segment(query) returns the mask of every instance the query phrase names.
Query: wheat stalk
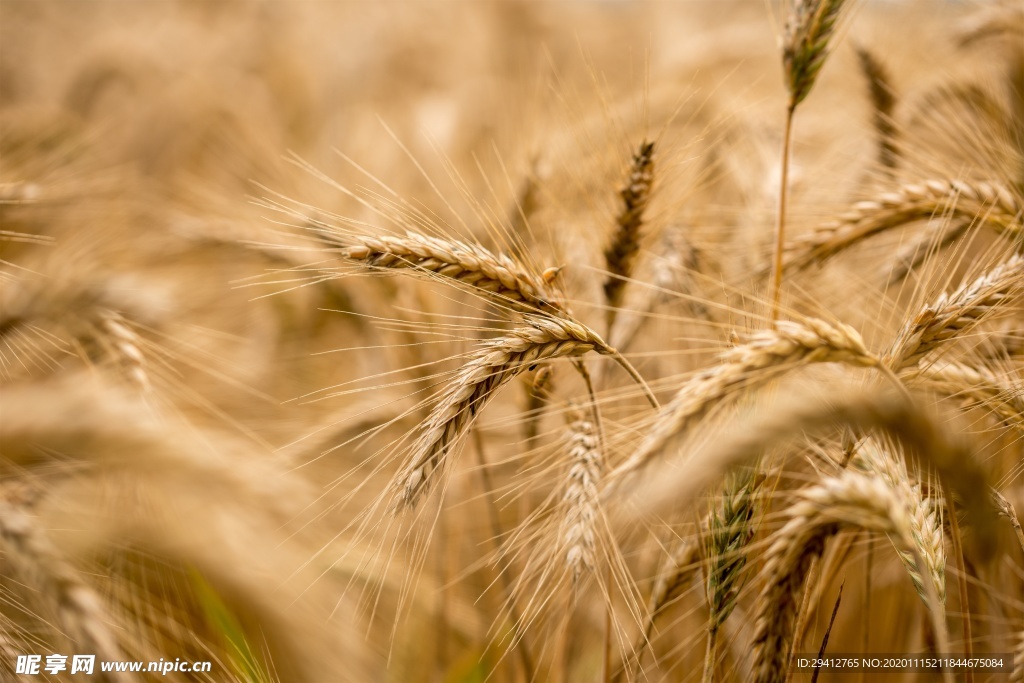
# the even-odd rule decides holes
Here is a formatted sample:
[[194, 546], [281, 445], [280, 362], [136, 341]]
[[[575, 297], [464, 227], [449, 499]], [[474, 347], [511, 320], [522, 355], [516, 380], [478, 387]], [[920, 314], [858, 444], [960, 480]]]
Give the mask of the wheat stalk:
[[787, 89], [790, 95], [789, 107], [792, 111], [808, 96], [827, 57], [829, 44], [846, 0], [793, 0], [789, 7], [783, 43], [783, 62]]
[[673, 437], [690, 429], [714, 407], [740, 390], [750, 390], [797, 366], [814, 363], [837, 362], [862, 367], [878, 366], [879, 360], [867, 350], [859, 334], [851, 328], [840, 323], [833, 325], [817, 319], [808, 319], [803, 322], [779, 321], [774, 329], [759, 332], [747, 343], [728, 350], [722, 354], [720, 363], [697, 374], [681, 387], [674, 398], [658, 415], [648, 435], [635, 452], [609, 476], [615, 479], [642, 468]]
[[758, 512], [758, 492], [766, 477], [760, 472], [745, 470], [737, 470], [726, 476], [721, 503], [713, 508], [710, 514], [707, 556], [709, 561], [706, 577], [706, 592], [709, 608], [708, 639], [703, 681], [712, 682], [717, 649], [717, 637], [719, 629], [733, 611], [745, 578], [748, 547], [754, 536], [756, 528], [753, 521]]
[[896, 101], [894, 90], [890, 82], [890, 78], [879, 58], [866, 48], [859, 46], [856, 50], [860, 68], [867, 81], [873, 109], [872, 120], [877, 139], [878, 151], [878, 161], [883, 168], [895, 169], [899, 158], [899, 150], [896, 143], [896, 128], [893, 117]]
[[404, 506], [412, 506], [430, 484], [435, 472], [443, 465], [453, 445], [463, 436], [475, 417], [491, 399], [500, 387], [538, 362], [582, 355], [591, 351], [607, 355], [617, 354], [596, 333], [578, 322], [546, 316], [528, 316], [527, 325], [518, 328], [499, 338], [485, 343], [452, 379], [426, 420], [398, 481], [398, 495]]
[[[885, 482], [852, 472], [845, 472], [798, 492], [796, 501], [786, 509], [784, 522], [766, 553], [763, 572], [767, 583], [757, 602], [755, 629], [753, 638], [755, 655], [754, 680], [758, 683], [784, 683], [787, 677], [787, 662], [800, 603], [798, 599], [812, 561], [821, 554], [828, 539], [847, 527], [858, 528], [886, 533], [895, 538], [902, 547], [916, 554], [917, 550], [911, 534], [907, 502]], [[948, 653], [944, 629], [938, 624], [939, 654]]]
[[508, 256], [494, 254], [480, 245], [428, 236], [408, 232], [404, 237], [392, 236], [360, 236], [337, 238], [343, 244], [342, 257], [380, 270], [409, 269], [427, 275], [452, 280], [510, 303], [541, 311], [554, 312], [562, 308], [557, 296], [544, 281]]
[[1012, 236], [1020, 235], [1022, 228], [1021, 219], [1024, 203], [1010, 189], [998, 182], [978, 182], [958, 180], [928, 180], [920, 183], [904, 185], [895, 191], [882, 194], [873, 199], [855, 203], [851, 209], [834, 220], [821, 225], [809, 234], [800, 237], [786, 245], [785, 267], [799, 269], [823, 262], [862, 240], [877, 234], [912, 222], [946, 214], [952, 219], [961, 218], [992, 226], [1000, 232]]
[[1024, 259], [1015, 255], [973, 281], [962, 286], [950, 294], [943, 294], [933, 303], [925, 306], [917, 316], [903, 327], [885, 360], [886, 365], [896, 371], [917, 365], [920, 360], [946, 342], [965, 333], [986, 318], [1008, 297], [1018, 292], [1024, 279]]
[[[852, 461], [853, 466], [879, 477], [906, 501], [909, 509], [909, 528], [914, 542], [936, 589], [940, 601], [945, 602], [946, 591], [945, 572], [946, 560], [942, 522], [937, 504], [924, 498], [920, 486], [911, 485], [905, 468], [893, 451], [882, 448], [876, 440], [867, 437], [857, 447], [857, 455]], [[900, 551], [899, 556], [909, 573], [920, 596], [927, 601], [927, 591], [918, 566], [913, 555], [906, 551]]]
[[596, 426], [581, 415], [570, 424], [568, 457], [570, 462], [567, 485], [563, 494], [563, 505], [565, 512], [562, 521], [562, 539], [565, 546], [565, 562], [572, 575], [574, 584], [578, 583], [584, 571], [594, 572], [596, 551], [596, 528], [601, 512], [598, 491], [604, 463]]
[[619, 192], [624, 206], [616, 219], [617, 229], [611, 243], [604, 253], [608, 276], [604, 284], [605, 299], [608, 306], [607, 317], [608, 331], [612, 329], [627, 281], [631, 275], [640, 246], [640, 233], [654, 178], [654, 166], [653, 161], [654, 143], [644, 140], [634, 155], [626, 186]]

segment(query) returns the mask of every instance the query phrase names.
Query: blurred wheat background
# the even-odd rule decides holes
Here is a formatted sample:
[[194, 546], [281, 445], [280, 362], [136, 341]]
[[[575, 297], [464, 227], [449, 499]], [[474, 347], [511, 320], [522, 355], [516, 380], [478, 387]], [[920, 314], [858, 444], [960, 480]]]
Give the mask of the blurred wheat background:
[[[861, 675], [792, 670], [795, 653], [891, 652], [1017, 656], [1016, 680], [1024, 680], [1024, 482], [1020, 241], [1024, 217], [1024, 11], [1018, 2], [800, 0], [574, 1], [0, 0], [0, 680], [79, 680], [82, 676], [14, 673], [18, 654], [96, 654], [101, 660], [212, 660], [210, 674], [99, 674], [95, 680], [302, 682], [742, 681], [861, 680]], [[1008, 680], [1007, 674], [873, 674], [870, 680]]]

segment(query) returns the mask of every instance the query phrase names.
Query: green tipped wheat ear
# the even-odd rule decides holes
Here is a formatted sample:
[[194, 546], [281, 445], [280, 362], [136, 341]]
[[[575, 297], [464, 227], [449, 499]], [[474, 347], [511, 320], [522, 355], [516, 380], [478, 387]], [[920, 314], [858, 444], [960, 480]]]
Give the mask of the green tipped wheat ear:
[[534, 275], [507, 255], [496, 255], [480, 245], [426, 236], [410, 232], [403, 237], [389, 236], [359, 236], [340, 239], [344, 244], [341, 254], [347, 259], [358, 262], [375, 269], [409, 269], [426, 275], [449, 279], [500, 299], [542, 311], [552, 312], [562, 308], [556, 295], [540, 277]]
[[608, 309], [608, 329], [613, 326], [617, 310], [621, 303], [627, 279], [631, 276], [640, 245], [640, 233], [654, 178], [654, 165], [653, 161], [654, 143], [644, 141], [634, 155], [627, 184], [620, 192], [623, 204], [622, 211], [616, 218], [617, 229], [611, 243], [605, 252], [606, 267], [609, 275], [604, 284], [604, 291]]
[[793, 0], [789, 8], [783, 44], [783, 62], [787, 88], [790, 95], [789, 109], [795, 109], [809, 94], [827, 57], [829, 44], [846, 0]]
[[747, 559], [748, 547], [756, 532], [754, 520], [758, 512], [758, 491], [765, 478], [760, 472], [740, 469], [727, 474], [720, 504], [715, 506], [710, 513], [707, 555], [710, 564], [707, 571], [706, 590], [709, 608], [708, 639], [704, 680], [712, 680], [716, 656], [717, 634], [722, 625], [733, 611], [746, 575], [744, 571]]
[[597, 334], [580, 323], [560, 318], [532, 315], [527, 317], [527, 325], [513, 330], [504, 336], [485, 343], [452, 379], [424, 423], [421, 435], [414, 444], [412, 453], [399, 478], [398, 495], [405, 506], [412, 506], [431, 483], [434, 474], [443, 464], [452, 446], [463, 436], [475, 417], [491, 399], [500, 387], [538, 362], [564, 357], [579, 356], [591, 351], [609, 355], [617, 354]]
[[[828, 539], [846, 527], [860, 528], [889, 534], [903, 548], [917, 555], [917, 550], [911, 534], [907, 502], [883, 481], [849, 471], [797, 492], [797, 500], [784, 512], [786, 522], [775, 535], [765, 557], [764, 573], [767, 583], [757, 603], [754, 642], [755, 659], [754, 680], [758, 683], [784, 683], [787, 678], [787, 665], [800, 603], [799, 597], [812, 561], [822, 553]], [[940, 653], [947, 652], [944, 626], [937, 622]], [[931, 601], [934, 608], [938, 607], [936, 598]]]
[[803, 322], [779, 321], [775, 329], [760, 331], [746, 344], [727, 350], [722, 356], [721, 363], [699, 373], [686, 382], [673, 399], [659, 414], [648, 436], [628, 459], [613, 472], [614, 479], [641, 468], [673, 437], [690, 429], [714, 407], [741, 389], [748, 389], [764, 383], [795, 366], [812, 363], [837, 362], [864, 367], [878, 366], [879, 360], [867, 350], [859, 334], [851, 328], [840, 323], [834, 325], [818, 319], [808, 319]]
[[997, 182], [978, 182], [955, 180], [928, 180], [920, 183], [904, 185], [895, 191], [882, 194], [870, 200], [859, 202], [837, 219], [821, 225], [809, 234], [796, 239], [786, 245], [785, 267], [799, 269], [823, 262], [862, 240], [877, 234], [909, 223], [942, 215], [974, 221], [991, 226], [1003, 233], [1013, 236], [1021, 234], [1024, 202], [1004, 185]]

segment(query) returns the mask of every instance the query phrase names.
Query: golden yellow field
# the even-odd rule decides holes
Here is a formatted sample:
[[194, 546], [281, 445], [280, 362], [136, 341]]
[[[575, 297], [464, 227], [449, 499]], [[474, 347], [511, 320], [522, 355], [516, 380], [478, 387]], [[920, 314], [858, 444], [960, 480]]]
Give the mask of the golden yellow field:
[[1019, 2], [922, 0], [570, 0], [0, 0], [0, 681], [356, 682], [463, 683], [710, 681], [1024, 681], [1024, 397], [1024, 11]]

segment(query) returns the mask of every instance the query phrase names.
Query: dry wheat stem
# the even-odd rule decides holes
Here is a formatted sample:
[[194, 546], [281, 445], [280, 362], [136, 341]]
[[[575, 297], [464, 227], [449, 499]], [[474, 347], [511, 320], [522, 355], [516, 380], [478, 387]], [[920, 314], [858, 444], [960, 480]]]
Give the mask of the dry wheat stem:
[[928, 180], [920, 183], [904, 185], [896, 191], [882, 194], [873, 199], [856, 203], [851, 209], [834, 220], [821, 225], [809, 234], [800, 236], [785, 246], [785, 268], [800, 269], [823, 262], [864, 239], [911, 222], [947, 215], [951, 219], [964, 219], [993, 227], [1000, 232], [1015, 237], [1021, 234], [1024, 202], [1003, 184], [996, 182], [980, 182], [957, 180]]
[[885, 359], [886, 365], [897, 372], [917, 364], [928, 354], [949, 340], [962, 335], [987, 317], [1007, 298], [1019, 292], [1024, 279], [1024, 259], [1015, 255], [973, 281], [962, 286], [950, 294], [943, 294], [933, 303], [925, 306], [918, 315], [904, 326]]
[[[6, 559], [40, 589], [39, 594], [52, 601], [60, 628], [74, 643], [77, 652], [95, 654], [100, 660], [113, 661], [122, 659], [117, 638], [111, 630], [110, 621], [96, 592], [82, 580], [77, 572], [33, 523], [25, 510], [0, 499], [0, 543], [7, 548]], [[101, 681], [127, 683], [128, 678], [115, 672], [98, 672]]]
[[562, 306], [556, 293], [539, 277], [534, 275], [507, 255], [494, 254], [480, 245], [421, 235], [409, 231], [404, 237], [390, 236], [358, 236], [338, 238], [344, 245], [342, 256], [375, 269], [408, 269], [428, 275], [449, 279], [509, 302], [540, 311], [554, 312], [560, 310]]
[[[884, 482], [851, 472], [844, 473], [797, 492], [797, 500], [785, 510], [785, 522], [767, 551], [763, 573], [767, 579], [767, 585], [758, 600], [754, 639], [755, 661], [754, 680], [760, 683], [784, 683], [787, 673], [786, 659], [790, 650], [799, 604], [796, 598], [800, 594], [812, 560], [820, 555], [828, 539], [846, 527], [859, 528], [887, 533], [909, 551], [917, 552], [910, 532], [907, 503]], [[942, 625], [938, 622], [939, 653], [949, 653]], [[935, 616], [937, 599], [931, 602]]]
[[859, 334], [851, 328], [840, 323], [834, 325], [818, 319], [808, 319], [802, 322], [779, 321], [774, 329], [759, 332], [747, 343], [728, 350], [722, 355], [720, 363], [697, 374], [681, 387], [674, 398], [658, 415], [647, 437], [633, 454], [609, 476], [614, 480], [640, 469], [656, 455], [672, 438], [689, 430], [713, 408], [741, 390], [750, 390], [797, 366], [814, 363], [837, 362], [862, 367], [877, 366], [880, 360], [867, 350]]
[[400, 473], [397, 485], [400, 502], [405, 506], [412, 506], [431, 484], [437, 470], [443, 466], [452, 447], [463, 436], [475, 417], [503, 385], [538, 362], [581, 355], [593, 351], [608, 355], [616, 354], [595, 332], [577, 322], [546, 316], [528, 316], [526, 325], [513, 330], [504, 336], [485, 343], [452, 379], [422, 426], [422, 433], [413, 446], [410, 458]]
[[604, 253], [608, 276], [603, 286], [607, 305], [607, 324], [610, 335], [614, 324], [618, 308], [621, 304], [626, 284], [632, 274], [640, 245], [640, 233], [654, 178], [654, 165], [653, 161], [654, 143], [644, 140], [634, 155], [626, 186], [619, 192], [624, 206], [616, 219], [617, 228], [611, 243]]

